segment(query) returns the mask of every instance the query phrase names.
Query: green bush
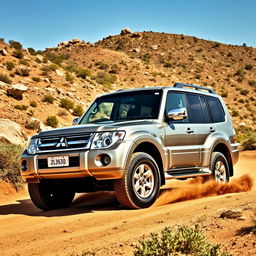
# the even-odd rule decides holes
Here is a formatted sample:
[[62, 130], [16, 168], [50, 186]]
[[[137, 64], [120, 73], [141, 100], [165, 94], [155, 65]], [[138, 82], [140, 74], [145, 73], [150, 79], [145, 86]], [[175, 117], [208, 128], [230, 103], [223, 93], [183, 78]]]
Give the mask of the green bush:
[[66, 81], [70, 82], [71, 83], [75, 82], [74, 81], [74, 76], [68, 72], [66, 74]]
[[42, 63], [42, 62], [37, 56], [35, 60], [37, 63]]
[[37, 106], [37, 102], [35, 101], [31, 101], [30, 104], [30, 106], [36, 108]]
[[25, 124], [25, 128], [26, 128], [30, 130], [38, 130], [40, 127], [40, 121], [38, 120], [27, 120]]
[[17, 51], [16, 49], [13, 53], [13, 57], [15, 57], [19, 59], [22, 59], [24, 56], [24, 54], [22, 50], [17, 49]]
[[76, 72], [77, 77], [80, 77], [84, 79], [88, 76], [90, 76], [91, 73], [89, 69], [82, 68], [78, 68], [77, 67]]
[[256, 81], [254, 80], [249, 80], [248, 83], [251, 87], [252, 86], [256, 87]]
[[238, 138], [238, 142], [241, 143], [243, 150], [256, 150], [256, 132], [251, 131], [250, 133], [250, 131], [239, 135]]
[[22, 180], [19, 172], [20, 166], [20, 156], [23, 150], [23, 148], [19, 145], [15, 145], [3, 143], [0, 143], [0, 179], [11, 183], [14, 187], [17, 190], [22, 187]]
[[54, 71], [59, 67], [55, 64], [52, 64], [44, 66], [40, 69], [44, 72], [47, 72]]
[[43, 99], [43, 101], [48, 103], [53, 104], [53, 103], [55, 99], [52, 95], [45, 95]]
[[54, 63], [60, 66], [64, 60], [66, 60], [71, 56], [68, 54], [64, 54], [56, 55], [55, 53], [51, 52], [45, 52], [44, 55], [47, 60], [49, 60]]
[[74, 109], [74, 102], [73, 102], [70, 100], [66, 98], [62, 98], [60, 103], [60, 107], [67, 109], [67, 110]]
[[96, 78], [97, 83], [104, 85], [105, 84], [111, 84], [115, 82], [117, 78], [114, 74], [110, 74], [105, 72], [98, 72]]
[[223, 97], [227, 97], [228, 96], [228, 92], [226, 91], [224, 92], [222, 92], [221, 95]]
[[73, 110], [73, 115], [78, 116], [82, 116], [84, 112], [83, 107], [80, 105], [76, 105], [74, 109]]
[[169, 67], [167, 68], [172, 67], [172, 63], [170, 62], [166, 62], [164, 65], [164, 67]]
[[239, 112], [237, 110], [233, 110], [232, 113], [232, 117], [238, 117], [239, 116]]
[[5, 39], [4, 38], [0, 38], [1, 43], [2, 42], [5, 42]]
[[248, 70], [252, 70], [253, 69], [253, 65], [249, 64], [246, 64], [244, 68], [244, 69]]
[[27, 110], [28, 108], [28, 106], [26, 105], [15, 105], [14, 108], [16, 109], [23, 110]]
[[9, 43], [11, 47], [17, 49], [18, 50], [22, 50], [22, 44], [20, 42], [12, 40], [9, 40]]
[[246, 96], [249, 92], [249, 90], [244, 89], [243, 88], [240, 92], [241, 95], [245, 95]]
[[8, 75], [0, 73], [0, 81], [5, 82], [3, 83], [11, 84], [12, 82]]
[[216, 245], [209, 243], [203, 233], [196, 224], [196, 227], [191, 228], [184, 226], [179, 226], [177, 232], [170, 228], [164, 228], [161, 232], [161, 236], [155, 233], [151, 234], [150, 238], [144, 240], [140, 240], [134, 253], [135, 256], [160, 256], [183, 255], [211, 256], [226, 256], [230, 255], [220, 250], [222, 246], [218, 244]]
[[99, 67], [101, 69], [105, 70], [109, 68], [109, 65], [105, 63], [101, 62], [96, 62], [95, 65]]
[[15, 66], [15, 65], [16, 64], [11, 61], [7, 61], [5, 64], [7, 68], [7, 70], [12, 71]]
[[27, 50], [29, 51], [30, 55], [36, 56], [34, 55], [36, 55], [36, 51], [32, 48], [30, 46]]
[[50, 127], [56, 128], [58, 125], [58, 120], [56, 116], [48, 116], [48, 117], [45, 122], [45, 124], [48, 126], [52, 126]]
[[40, 82], [42, 80], [38, 77], [32, 77], [32, 80], [36, 82]]
[[29, 64], [28, 60], [22, 59], [21, 60], [20, 58], [19, 63], [26, 66], [29, 66]]

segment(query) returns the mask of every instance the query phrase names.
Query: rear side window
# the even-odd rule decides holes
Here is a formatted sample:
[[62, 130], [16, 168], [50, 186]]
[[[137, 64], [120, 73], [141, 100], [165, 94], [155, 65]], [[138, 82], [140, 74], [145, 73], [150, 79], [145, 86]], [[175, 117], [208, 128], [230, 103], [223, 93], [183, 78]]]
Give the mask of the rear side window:
[[205, 123], [205, 120], [201, 104], [198, 96], [196, 95], [194, 95], [188, 94], [187, 97], [189, 113], [189, 119], [191, 123]]
[[204, 118], [206, 123], [210, 123], [212, 122], [211, 117], [209, 112], [209, 108], [208, 108], [206, 100], [204, 96], [200, 96], [200, 100], [202, 105], [202, 107]]
[[212, 118], [214, 123], [220, 122], [224, 122], [225, 120], [225, 113], [223, 109], [222, 105], [219, 99], [214, 97], [208, 96], [206, 96], [210, 110]]

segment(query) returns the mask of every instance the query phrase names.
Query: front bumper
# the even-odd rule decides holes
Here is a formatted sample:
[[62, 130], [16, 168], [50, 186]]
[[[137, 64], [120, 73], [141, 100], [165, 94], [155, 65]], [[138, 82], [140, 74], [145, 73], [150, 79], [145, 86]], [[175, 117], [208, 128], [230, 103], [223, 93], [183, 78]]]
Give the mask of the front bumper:
[[[97, 150], [71, 151], [49, 153], [30, 155], [25, 151], [22, 155], [21, 162], [26, 161], [27, 165], [27, 171], [20, 170], [21, 174], [23, 178], [27, 183], [40, 182], [40, 179], [49, 179], [82, 178], [92, 176], [99, 180], [118, 179], [122, 178], [125, 171], [125, 164], [127, 153], [127, 151], [129, 148], [126, 140], [126, 144], [122, 142], [113, 149]], [[42, 162], [46, 162], [48, 157], [57, 156], [64, 156], [62, 155], [69, 156], [70, 160], [71, 158], [76, 159], [77, 162], [71, 167], [61, 167], [49, 168], [46, 164], [46, 166], [41, 164]], [[111, 162], [106, 166], [101, 165], [97, 160], [102, 154], [106, 154], [110, 156]]]

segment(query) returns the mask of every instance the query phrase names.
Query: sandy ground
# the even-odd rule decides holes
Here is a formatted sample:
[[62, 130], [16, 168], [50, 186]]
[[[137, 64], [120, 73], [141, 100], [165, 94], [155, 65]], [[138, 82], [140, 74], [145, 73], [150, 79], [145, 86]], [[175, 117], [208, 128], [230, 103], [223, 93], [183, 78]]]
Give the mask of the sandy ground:
[[[235, 176], [228, 187], [217, 187], [210, 183], [202, 184], [200, 180], [194, 182], [188, 181], [176, 181], [168, 183], [154, 206], [148, 209], [136, 210], [128, 210], [119, 206], [115, 199], [114, 193], [104, 192], [89, 194], [77, 195], [72, 208], [44, 212], [37, 209], [30, 200], [26, 192], [15, 193], [8, 185], [0, 183], [0, 255], [18, 255], [22, 256], [37, 255], [80, 255], [84, 252], [92, 252], [83, 255], [129, 255], [133, 255], [135, 242], [144, 236], [148, 236], [152, 232], [157, 232], [167, 226], [199, 224], [210, 241], [214, 243], [221, 243], [227, 248], [228, 252], [234, 255], [256, 255], [256, 236], [250, 232], [252, 224], [251, 218], [253, 209], [256, 208], [256, 191], [255, 186], [251, 188], [253, 181], [256, 185], [256, 151], [252, 152], [242, 152], [238, 163], [235, 167]], [[220, 213], [227, 209], [235, 210], [239, 209], [243, 211], [243, 217], [239, 219], [220, 219]], [[249, 175], [241, 177], [244, 173]], [[248, 190], [247, 192], [237, 192]]]

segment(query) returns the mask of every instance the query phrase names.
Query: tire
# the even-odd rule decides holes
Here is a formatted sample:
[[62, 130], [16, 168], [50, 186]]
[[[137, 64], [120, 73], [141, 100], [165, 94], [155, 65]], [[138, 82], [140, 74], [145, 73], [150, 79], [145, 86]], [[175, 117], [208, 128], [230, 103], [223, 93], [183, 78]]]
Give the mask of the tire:
[[142, 152], [138, 152], [133, 154], [129, 162], [128, 166], [128, 170], [125, 174], [122, 179], [116, 180], [114, 182], [114, 188], [117, 199], [120, 204], [129, 208], [146, 208], [152, 205], [156, 200], [159, 194], [160, 188], [160, 175], [158, 166], [155, 160], [148, 154]]
[[222, 153], [218, 152], [213, 152], [211, 156], [210, 163], [210, 169], [212, 173], [211, 176], [212, 179], [219, 183], [224, 183], [229, 182], [230, 174], [229, 169], [229, 165], [226, 158]]
[[30, 197], [33, 202], [39, 209], [46, 210], [56, 209], [69, 207], [74, 199], [75, 193], [66, 189], [55, 183], [50, 183], [45, 182], [41, 183], [29, 183], [28, 185], [28, 189], [30, 196]]

